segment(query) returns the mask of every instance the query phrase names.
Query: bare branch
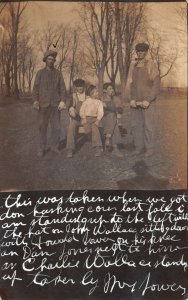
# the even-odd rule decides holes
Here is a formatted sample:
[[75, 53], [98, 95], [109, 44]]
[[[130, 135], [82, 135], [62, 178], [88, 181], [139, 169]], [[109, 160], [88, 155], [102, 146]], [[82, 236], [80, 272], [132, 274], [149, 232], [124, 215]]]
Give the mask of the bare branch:
[[6, 6], [8, 4], [6, 3], [0, 3], [0, 16]]

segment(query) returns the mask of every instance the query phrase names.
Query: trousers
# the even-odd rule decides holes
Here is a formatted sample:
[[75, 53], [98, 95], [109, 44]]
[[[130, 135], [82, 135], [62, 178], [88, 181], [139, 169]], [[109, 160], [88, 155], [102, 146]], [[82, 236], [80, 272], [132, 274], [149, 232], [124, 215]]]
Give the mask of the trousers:
[[39, 114], [39, 132], [40, 146], [41, 150], [45, 150], [47, 145], [47, 133], [48, 127], [50, 124], [51, 130], [51, 144], [52, 148], [56, 148], [58, 144], [59, 140], [60, 130], [60, 112], [59, 112], [57, 107], [47, 106], [49, 107], [41, 108], [40, 107]]
[[111, 135], [112, 146], [113, 145], [121, 144], [122, 140], [120, 132], [117, 121], [117, 117], [116, 113], [108, 113], [106, 116], [105, 114], [102, 120], [103, 131], [104, 135]]
[[136, 148], [136, 149], [141, 150], [144, 148], [147, 150], [153, 150], [154, 144], [154, 132], [156, 124], [156, 104], [154, 100], [147, 109], [137, 108], [131, 108], [131, 133], [133, 137], [134, 144]]
[[[92, 133], [92, 146], [95, 147], [100, 146], [102, 145], [101, 138], [100, 134], [99, 129], [94, 123], [95, 120], [88, 120], [89, 116], [87, 119], [88, 123], [84, 124], [84, 130], [86, 134]], [[81, 125], [80, 121], [78, 121], [72, 118], [70, 118], [67, 135], [67, 143], [66, 148], [69, 149], [74, 150], [75, 148], [75, 141], [76, 137], [77, 129]]]

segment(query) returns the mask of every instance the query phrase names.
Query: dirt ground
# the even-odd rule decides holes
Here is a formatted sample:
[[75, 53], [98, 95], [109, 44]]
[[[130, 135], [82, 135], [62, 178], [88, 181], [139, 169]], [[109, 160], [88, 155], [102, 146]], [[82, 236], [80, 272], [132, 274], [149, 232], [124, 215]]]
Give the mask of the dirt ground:
[[42, 159], [37, 157], [38, 147], [38, 113], [32, 109], [32, 104], [30, 99], [22, 99], [20, 102], [13, 99], [3, 99], [0, 103], [0, 191], [47, 190], [98, 189], [150, 190], [171, 189], [183, 189], [187, 188], [187, 100], [186, 93], [181, 93], [177, 91], [171, 94], [167, 93], [162, 93], [157, 101], [157, 118], [155, 155], [151, 158], [145, 159], [141, 156], [137, 157], [132, 156], [133, 147], [131, 146], [130, 123], [130, 110], [127, 104], [125, 106], [123, 120], [127, 133], [123, 138], [123, 143], [120, 150], [125, 154], [123, 159], [114, 157], [111, 153], [104, 153], [98, 158], [94, 157], [94, 153], [89, 140], [82, 145], [83, 136], [80, 137], [80, 144], [73, 158], [71, 159], [66, 159], [65, 139], [68, 120], [65, 110], [61, 116], [61, 124], [62, 128], [61, 137], [62, 141], [60, 147], [62, 151], [60, 155], [49, 152]]

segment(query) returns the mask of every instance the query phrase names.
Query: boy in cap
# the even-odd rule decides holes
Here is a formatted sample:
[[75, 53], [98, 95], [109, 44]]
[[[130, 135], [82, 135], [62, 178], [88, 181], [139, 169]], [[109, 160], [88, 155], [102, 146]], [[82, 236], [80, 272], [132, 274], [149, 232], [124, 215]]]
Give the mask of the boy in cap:
[[149, 45], [145, 43], [140, 43], [136, 45], [136, 53], [137, 55], [136, 62], [130, 69], [130, 70], [127, 82], [130, 93], [131, 120], [131, 131], [133, 138], [136, 150], [134, 152], [135, 155], [139, 155], [145, 149], [145, 157], [153, 156], [154, 144], [154, 130], [156, 110], [155, 107], [156, 98], [159, 92], [160, 88], [160, 79], [158, 69], [152, 61], [147, 59], [147, 54], [149, 49]]
[[113, 87], [111, 83], [104, 83], [103, 88], [103, 96], [102, 101], [103, 99], [104, 112], [104, 116], [102, 120], [103, 130], [103, 132], [105, 136], [105, 147], [107, 147], [112, 146], [113, 150], [113, 154], [118, 157], [123, 158], [123, 155], [118, 148], [118, 143], [119, 145], [122, 141], [120, 131], [118, 125], [117, 114], [122, 114], [123, 110], [121, 102], [119, 98], [115, 96], [114, 88]]
[[61, 72], [57, 70], [54, 66], [56, 60], [57, 52], [52, 50], [49, 50], [44, 53], [43, 61], [45, 62], [46, 66], [42, 69], [37, 72], [34, 84], [33, 91], [33, 101], [34, 99], [33, 107], [39, 111], [39, 122], [40, 144], [39, 157], [43, 157], [47, 149], [46, 150], [47, 143], [47, 131], [49, 123], [51, 123], [51, 150], [59, 154], [60, 152], [58, 149], [59, 136], [60, 124], [60, 110], [65, 109], [66, 91], [64, 80]]
[[67, 158], [72, 158], [73, 154], [73, 152], [75, 149], [75, 144], [76, 132], [77, 128], [81, 125], [80, 119], [81, 121], [80, 114], [80, 109], [83, 103], [86, 99], [85, 88], [85, 81], [82, 79], [77, 79], [73, 82], [75, 90], [75, 91], [72, 96], [71, 102], [69, 106], [69, 110], [70, 120], [68, 128], [67, 139], [67, 146], [66, 144], [67, 152]]

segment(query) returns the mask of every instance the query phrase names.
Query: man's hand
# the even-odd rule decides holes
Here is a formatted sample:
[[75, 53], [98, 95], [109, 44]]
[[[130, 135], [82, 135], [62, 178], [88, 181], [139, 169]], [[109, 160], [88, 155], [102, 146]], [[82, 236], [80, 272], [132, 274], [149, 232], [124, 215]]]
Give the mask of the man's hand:
[[64, 102], [65, 101], [60, 101], [58, 108], [59, 112], [60, 111], [66, 108], [66, 106]]
[[137, 107], [136, 102], [135, 100], [131, 100], [130, 103], [130, 107], [132, 108], [136, 108]]
[[94, 124], [98, 127], [100, 122], [99, 120], [96, 120]]
[[77, 117], [76, 116], [76, 113], [74, 107], [70, 107], [69, 112], [70, 116], [73, 118]]
[[142, 108], [142, 101], [136, 101], [136, 103], [137, 107]]
[[37, 110], [41, 109], [40, 108], [39, 103], [40, 102], [36, 101], [33, 103], [33, 108]]
[[142, 108], [147, 109], [149, 106], [150, 104], [151, 103], [146, 100], [145, 99], [142, 103]]

